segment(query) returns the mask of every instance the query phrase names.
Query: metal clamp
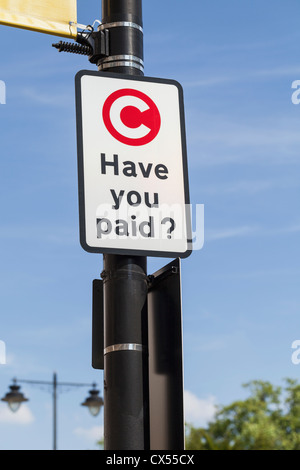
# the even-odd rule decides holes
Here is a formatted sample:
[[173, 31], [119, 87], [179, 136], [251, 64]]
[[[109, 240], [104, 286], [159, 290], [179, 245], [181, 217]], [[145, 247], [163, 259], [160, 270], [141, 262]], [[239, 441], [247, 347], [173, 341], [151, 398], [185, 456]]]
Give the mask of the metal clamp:
[[135, 56], [129, 55], [118, 55], [114, 56], [111, 56], [100, 61], [98, 65], [99, 66], [99, 70], [104, 70], [109, 68], [126, 66], [129, 67], [133, 67], [138, 69], [143, 72], [144, 72], [144, 64], [143, 60]]
[[115, 27], [129, 27], [137, 29], [143, 33], [143, 27], [135, 23], [131, 22], [121, 21], [117, 21], [119, 22], [113, 22], [104, 24], [102, 23], [98, 26], [98, 30], [109, 29]]
[[104, 355], [108, 354], [109, 353], [121, 351], [132, 351], [143, 352], [147, 352], [147, 348], [141, 344], [127, 343], [123, 344], [118, 344], [109, 346], [104, 349]]
[[143, 281], [146, 283], [148, 282], [148, 278], [147, 275], [138, 271], [133, 271], [119, 270], [118, 272], [112, 271], [103, 270], [101, 273], [101, 277], [103, 281], [104, 282], [105, 282], [118, 279], [128, 279], [132, 280]]
[[106, 64], [110, 62], [127, 61], [133, 61], [139, 63], [142, 67], [144, 66], [144, 62], [141, 58], [131, 55], [113, 55], [115, 56], [110, 56], [102, 60], [102, 64]]
[[[135, 55], [121, 54], [113, 54], [106, 57], [102, 57], [97, 63], [99, 69], [104, 71], [108, 69], [119, 67], [130, 67], [135, 68], [144, 73], [144, 64], [143, 59]], [[143, 34], [143, 27], [136, 23], [128, 21], [117, 21], [115, 22], [105, 23], [101, 23], [98, 27], [98, 32], [109, 31], [115, 28], [124, 28], [124, 27], [136, 29], [138, 31]], [[112, 30], [110, 34], [113, 34]]]

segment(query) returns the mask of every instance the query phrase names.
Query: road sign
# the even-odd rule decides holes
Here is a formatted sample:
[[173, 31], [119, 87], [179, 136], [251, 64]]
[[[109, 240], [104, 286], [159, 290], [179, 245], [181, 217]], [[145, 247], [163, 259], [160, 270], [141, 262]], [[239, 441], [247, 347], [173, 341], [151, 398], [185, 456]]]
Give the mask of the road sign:
[[149, 405], [150, 427], [150, 449], [161, 450], [177, 450], [184, 449], [184, 400], [183, 367], [182, 329], [181, 286], [181, 276], [180, 259], [176, 259], [152, 275], [148, 293], [148, 341], [149, 363]]
[[144, 77], [86, 71], [81, 71], [76, 76], [76, 96], [78, 152], [80, 238], [82, 247], [89, 252], [124, 254], [132, 254], [144, 256], [187, 257], [191, 252], [191, 235], [183, 99], [182, 87], [176, 81]]
[[[151, 280], [148, 287], [147, 303], [148, 307], [148, 330], [149, 388], [150, 449], [161, 450], [179, 450], [184, 448], [184, 405], [182, 327], [181, 274], [180, 259], [176, 259], [149, 277]], [[92, 364], [93, 368], [104, 370], [104, 323], [103, 300], [103, 281], [96, 278], [93, 282], [93, 295]]]
[[77, 34], [77, 0], [50, 0], [46, 1], [36, 0], [0, 0], [0, 24], [22, 28], [59, 36], [76, 38]]

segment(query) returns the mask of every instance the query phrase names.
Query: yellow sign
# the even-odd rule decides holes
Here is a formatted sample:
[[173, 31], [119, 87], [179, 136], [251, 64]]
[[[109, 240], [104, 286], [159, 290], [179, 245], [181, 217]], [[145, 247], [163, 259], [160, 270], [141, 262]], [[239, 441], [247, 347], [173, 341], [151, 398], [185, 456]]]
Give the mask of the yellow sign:
[[76, 0], [0, 0], [0, 24], [22, 28], [58, 36], [75, 38], [77, 35], [77, 5]]

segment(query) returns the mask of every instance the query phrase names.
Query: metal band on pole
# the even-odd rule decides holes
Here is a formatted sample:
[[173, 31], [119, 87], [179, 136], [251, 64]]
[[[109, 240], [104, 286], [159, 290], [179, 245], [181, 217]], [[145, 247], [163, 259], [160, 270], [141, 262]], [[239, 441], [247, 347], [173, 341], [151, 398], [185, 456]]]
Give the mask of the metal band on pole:
[[120, 27], [128, 27], [137, 29], [143, 33], [143, 27], [135, 23], [131, 22], [121, 21], [117, 21], [119, 22], [115, 22], [103, 24], [103, 23], [98, 26], [98, 30], [111, 29], [109, 28]]
[[144, 61], [138, 57], [132, 55], [128, 55], [125, 54], [121, 55], [110, 56], [107, 58], [103, 59], [102, 64], [105, 63], [113, 61], [134, 61], [138, 63], [143, 66], [144, 66]]
[[128, 344], [118, 344], [109, 346], [104, 349], [104, 355], [114, 352], [123, 351], [136, 351], [144, 353], [148, 351], [146, 347], [144, 345], [140, 344], [126, 343]]
[[136, 68], [142, 72], [144, 72], [144, 64], [143, 60], [136, 56], [123, 54], [124, 55], [119, 55], [111, 56], [107, 58], [101, 60], [98, 64], [99, 71], [111, 68], [120, 67], [131, 67]]
[[117, 62], [112, 62], [101, 64], [99, 67], [99, 71], [104, 71], [107, 69], [122, 67], [128, 67], [135, 68], [141, 71], [142, 72], [144, 71], [144, 67], [140, 65], [135, 62], [124, 61], [124, 62], [119, 61]]

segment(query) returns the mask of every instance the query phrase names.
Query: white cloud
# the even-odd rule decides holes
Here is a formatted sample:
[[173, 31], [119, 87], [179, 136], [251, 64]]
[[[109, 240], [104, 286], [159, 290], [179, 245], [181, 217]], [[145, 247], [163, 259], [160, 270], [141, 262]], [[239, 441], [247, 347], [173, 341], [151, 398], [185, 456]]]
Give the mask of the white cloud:
[[286, 165], [299, 160], [300, 135], [297, 120], [282, 116], [265, 116], [261, 115], [254, 120], [250, 115], [241, 120], [220, 113], [213, 115], [209, 113], [201, 113], [196, 108], [190, 111], [190, 123], [188, 127], [188, 134], [190, 161], [191, 167], [195, 170], [202, 166], [221, 165], [232, 163], [245, 164], [261, 164], [271, 163], [273, 168], [275, 164]]
[[205, 237], [206, 240], [217, 240], [236, 237], [245, 236], [251, 235], [257, 231], [257, 227], [243, 226], [239, 227], [235, 227], [226, 229], [212, 230], [206, 232]]
[[43, 240], [43, 242], [57, 244], [65, 244], [69, 245], [72, 244], [77, 243], [76, 235], [74, 235], [74, 229], [71, 227], [66, 227], [60, 226], [59, 228], [55, 227], [47, 226], [43, 226], [40, 224], [37, 226], [32, 225], [28, 226], [23, 225], [21, 231], [19, 226], [13, 225], [1, 226], [0, 235], [0, 239], [8, 239], [30, 241], [39, 241]]
[[[226, 146], [226, 148], [237, 148], [244, 147], [255, 148], [268, 147], [277, 149], [278, 144], [289, 148], [293, 145], [299, 145], [300, 139], [298, 128], [293, 120], [278, 121], [278, 119], [274, 120], [262, 120], [254, 123], [250, 121], [242, 124], [235, 121], [225, 121], [224, 117], [218, 118], [216, 116], [200, 115], [198, 119], [203, 125], [201, 131], [199, 131], [199, 126], [191, 129], [190, 134], [194, 142], [199, 143], [203, 146], [204, 143]], [[221, 157], [225, 153], [223, 151]]]
[[262, 236], [274, 236], [287, 234], [292, 234], [300, 232], [300, 224], [298, 223], [284, 227], [270, 228], [254, 226], [253, 227], [249, 226], [233, 227], [207, 230], [205, 233], [205, 240], [208, 241], [221, 240], [231, 238], [257, 235]]
[[186, 389], [184, 392], [185, 420], [185, 422], [193, 425], [199, 427], [205, 427], [209, 421], [213, 420], [216, 410], [216, 397], [210, 396], [205, 399], [201, 399]]
[[104, 431], [103, 426], [94, 426], [92, 427], [87, 429], [80, 427], [74, 429], [74, 434], [85, 439], [87, 441], [94, 444], [99, 441], [103, 439]]
[[300, 224], [297, 224], [289, 226], [283, 228], [279, 230], [282, 233], [296, 233], [300, 231]]
[[249, 81], [253, 81], [253, 79], [262, 79], [262, 80], [272, 78], [274, 79], [283, 77], [288, 76], [288, 77], [293, 76], [297, 77], [300, 73], [300, 69], [297, 65], [296, 67], [278, 67], [266, 69], [249, 70], [246, 72], [241, 74], [239, 71], [232, 72], [232, 70], [226, 75], [217, 75], [198, 80], [190, 81], [185, 81], [185, 87], [189, 88], [211, 86], [222, 84], [238, 82], [246, 83], [244, 82]]
[[11, 424], [17, 424], [26, 425], [31, 424], [34, 420], [35, 419], [31, 411], [27, 405], [22, 404], [18, 411], [14, 413], [9, 409], [7, 405], [3, 406], [0, 407], [0, 423]]
[[38, 104], [45, 106], [57, 106], [61, 107], [70, 105], [70, 96], [65, 94], [54, 92], [48, 93], [48, 90], [42, 91], [37, 91], [36, 89], [27, 87], [19, 90], [19, 95], [24, 97], [29, 100], [33, 103]]
[[282, 179], [256, 180], [243, 180], [235, 182], [231, 181], [221, 184], [216, 185], [204, 186], [202, 190], [207, 194], [214, 194], [212, 195], [223, 193], [228, 194], [239, 193], [250, 194], [254, 194], [265, 191], [276, 189], [289, 189], [299, 187], [299, 182], [295, 179], [290, 178], [286, 179], [280, 178]]

